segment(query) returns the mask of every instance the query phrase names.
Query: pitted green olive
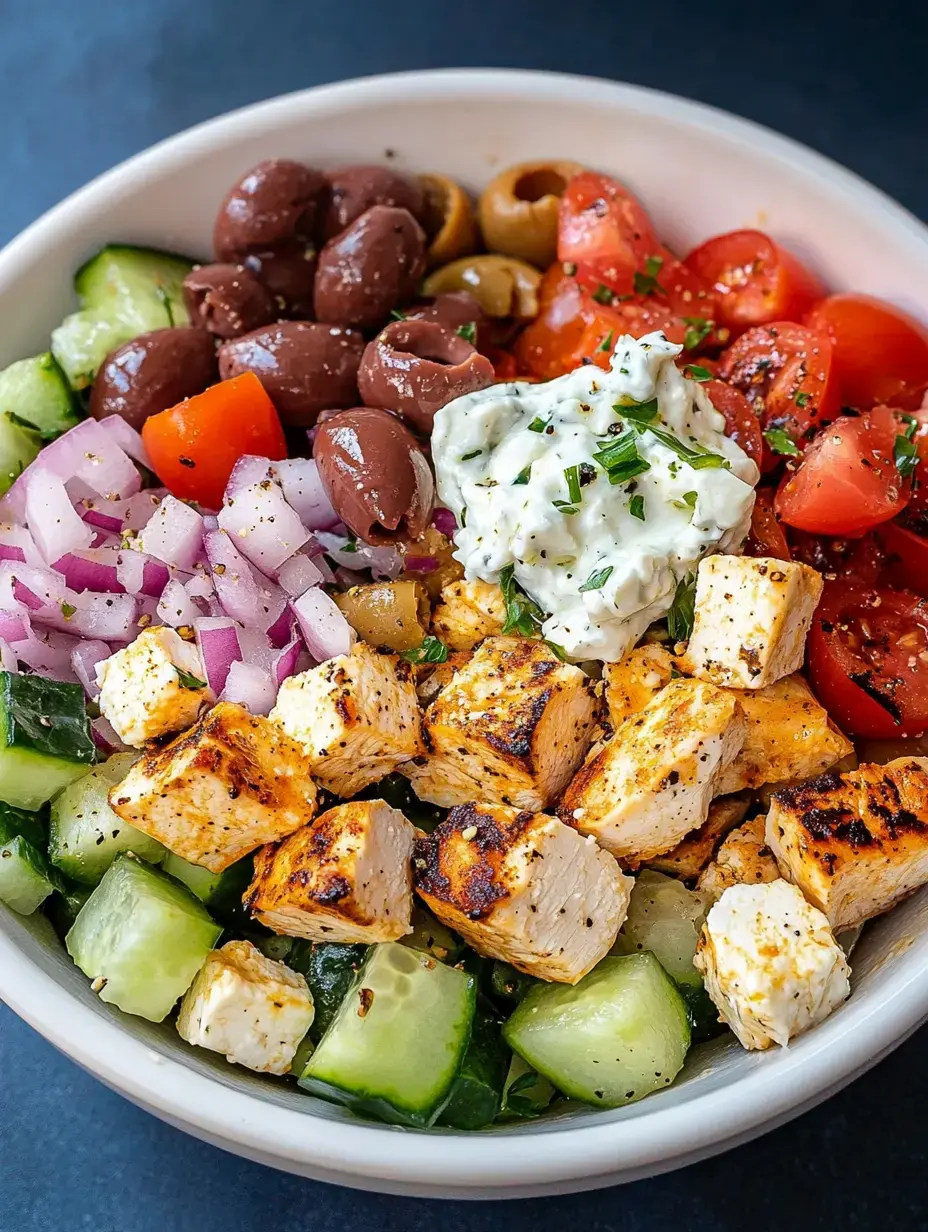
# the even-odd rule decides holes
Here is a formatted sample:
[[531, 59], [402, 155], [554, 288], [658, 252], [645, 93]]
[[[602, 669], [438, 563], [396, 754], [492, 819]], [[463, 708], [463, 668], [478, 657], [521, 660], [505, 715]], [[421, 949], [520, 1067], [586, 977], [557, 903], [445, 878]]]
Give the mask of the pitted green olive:
[[496, 318], [514, 318], [520, 321], [532, 320], [538, 313], [538, 289], [541, 279], [540, 271], [527, 263], [509, 256], [487, 254], [461, 258], [436, 270], [426, 278], [422, 288], [425, 295], [432, 296], [455, 291], [469, 291], [487, 315]]
[[439, 266], [476, 251], [479, 247], [479, 235], [472, 201], [466, 191], [457, 183], [444, 175], [426, 174], [418, 177], [424, 193], [423, 223], [428, 239], [427, 259], [430, 267]]
[[492, 251], [511, 255], [545, 268], [556, 259], [558, 213], [561, 196], [569, 180], [584, 170], [580, 165], [565, 161], [544, 161], [518, 164], [507, 169], [492, 180], [481, 195], [479, 203], [479, 220], [486, 247]]

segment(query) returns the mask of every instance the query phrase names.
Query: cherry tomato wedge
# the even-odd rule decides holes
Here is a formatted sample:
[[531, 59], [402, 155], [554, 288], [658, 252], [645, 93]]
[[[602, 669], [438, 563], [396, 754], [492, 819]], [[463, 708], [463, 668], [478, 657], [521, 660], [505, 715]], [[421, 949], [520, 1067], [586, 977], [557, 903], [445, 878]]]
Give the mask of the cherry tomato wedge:
[[787, 527], [787, 536], [792, 558], [806, 563], [829, 578], [839, 577], [844, 581], [858, 582], [865, 585], [875, 585], [882, 580], [885, 561], [885, 551], [875, 532], [853, 539], [825, 537]]
[[794, 256], [759, 230], [740, 230], [713, 237], [691, 252], [683, 263], [714, 292], [717, 303], [716, 318], [722, 325], [739, 332], [747, 328], [783, 320], [800, 320], [825, 293], [813, 274]]
[[759, 421], [747, 399], [741, 391], [721, 380], [714, 379], [704, 383], [703, 386], [714, 406], [725, 418], [727, 427], [727, 434], [735, 440], [749, 457], [760, 465], [763, 454], [763, 441]]
[[887, 404], [907, 410], [917, 410], [928, 387], [928, 327], [886, 302], [865, 295], [837, 294], [825, 299], [813, 309], [805, 321], [809, 327], [826, 334], [832, 342], [835, 374], [842, 404], [867, 410], [878, 404]]
[[843, 416], [822, 430], [810, 444], [794, 472], [786, 475], [777, 493], [776, 509], [783, 522], [803, 530], [826, 535], [857, 536], [896, 516], [906, 504], [911, 494], [912, 480], [901, 473], [894, 457], [897, 440], [905, 430], [905, 423], [892, 408], [880, 407], [861, 416]]
[[877, 588], [839, 581], [827, 583], [812, 624], [807, 645], [810, 680], [816, 694], [838, 726], [853, 736], [875, 738], [920, 735], [928, 725], [928, 601], [910, 592], [883, 587]]
[[900, 522], [892, 521], [880, 527], [877, 534], [886, 555], [883, 578], [888, 584], [910, 590], [928, 599], [928, 539]]
[[252, 454], [275, 459], [286, 458], [286, 442], [278, 414], [257, 376], [249, 372], [214, 385], [205, 391], [147, 419], [142, 427], [142, 437], [156, 474], [169, 490], [180, 499], [196, 501], [207, 509], [220, 509], [225, 488], [235, 462], [243, 455]]
[[773, 488], [761, 487], [756, 490], [750, 532], [743, 549], [747, 555], [759, 557], [772, 557], [783, 560], [791, 560], [791, 554], [786, 538], [775, 513]]
[[647, 213], [639, 201], [618, 180], [592, 172], [584, 172], [570, 180], [562, 196], [559, 209], [557, 254], [560, 261], [588, 265], [599, 281], [624, 289], [627, 283], [630, 291], [633, 274], [659, 246]]
[[790, 322], [778, 322], [749, 330], [722, 354], [719, 366], [719, 376], [745, 393], [760, 418], [764, 430], [781, 429], [799, 447], [817, 426], [833, 419], [841, 408], [832, 371], [832, 349], [828, 337]]

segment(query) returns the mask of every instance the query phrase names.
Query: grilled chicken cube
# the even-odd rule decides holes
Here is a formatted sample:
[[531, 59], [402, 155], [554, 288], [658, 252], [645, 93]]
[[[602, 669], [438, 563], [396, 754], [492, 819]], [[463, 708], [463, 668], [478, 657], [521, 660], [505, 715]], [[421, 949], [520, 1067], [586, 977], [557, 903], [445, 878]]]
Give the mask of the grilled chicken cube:
[[396, 655], [378, 653], [361, 641], [348, 654], [335, 657], [310, 670], [284, 680], [269, 718], [304, 748], [311, 773], [321, 785], [340, 797], [351, 797], [395, 771], [401, 764], [422, 753], [420, 715], [411, 666]]
[[742, 751], [721, 777], [717, 789], [721, 795], [772, 783], [786, 783], [815, 776], [830, 768], [854, 751], [853, 745], [830, 721], [824, 708], [819, 704], [802, 676], [795, 673], [761, 689], [740, 691], [738, 695], [745, 717], [745, 739]]
[[698, 565], [693, 632], [681, 661], [682, 670], [717, 685], [745, 689], [761, 689], [796, 671], [802, 666], [806, 636], [823, 587], [822, 575], [805, 564], [774, 559], [716, 555], [704, 558]]
[[215, 698], [207, 685], [203, 665], [196, 645], [185, 641], [171, 628], [161, 626], [143, 630], [134, 641], [98, 664], [97, 679], [101, 689], [99, 699], [100, 710], [124, 744], [140, 747], [157, 738], [184, 730], [195, 722], [202, 708], [213, 705]]
[[289, 1072], [295, 1052], [314, 1020], [314, 1004], [305, 978], [280, 962], [266, 958], [250, 941], [232, 941], [211, 953], [182, 1001], [177, 1020], [177, 1031], [186, 1042], [223, 1054], [228, 1061], [256, 1071], [282, 1075]]
[[701, 681], [681, 678], [671, 681], [642, 711], [628, 719], [597, 755], [582, 766], [565, 793], [558, 812], [561, 819], [585, 834], [592, 834], [604, 848], [626, 861], [641, 863], [674, 848], [685, 835], [705, 824], [718, 779], [740, 750], [745, 730], [737, 699], [732, 692]]
[[777, 879], [781, 876], [779, 868], [771, 850], [767, 845], [765, 833], [765, 815], [758, 815], [731, 832], [720, 846], [715, 858], [700, 875], [696, 888], [714, 901], [718, 900], [726, 889], [733, 885], [766, 883]]
[[454, 677], [457, 673], [472, 657], [472, 651], [456, 651], [450, 653], [444, 662], [436, 665], [427, 664], [419, 666], [416, 673], [416, 690], [420, 704], [426, 706], [436, 699], [439, 693]]
[[713, 859], [723, 839], [746, 818], [751, 799], [748, 792], [715, 799], [711, 802], [706, 820], [702, 826], [688, 834], [671, 850], [647, 861], [647, 868], [687, 882], [695, 880], [707, 867]]
[[827, 773], [807, 783], [774, 793], [767, 819], [766, 837], [784, 876], [800, 887], [808, 899], [823, 911], [836, 931], [853, 927], [891, 908], [899, 899], [928, 881], [928, 758], [900, 758], [884, 766], [868, 764], [843, 774]]
[[703, 973], [706, 989], [720, 1014], [746, 1049], [763, 1050], [774, 1044], [786, 1046], [791, 1039], [825, 1018], [849, 996], [849, 967], [824, 915], [805, 900], [799, 889], [781, 878], [768, 883], [730, 886], [710, 909], [699, 939], [694, 964]]
[[671, 680], [674, 670], [674, 660], [669, 650], [662, 645], [655, 643], [640, 646], [634, 649], [621, 662], [603, 664], [603, 676], [609, 725], [616, 731], [627, 718], [643, 709]]
[[536, 811], [548, 807], [560, 794], [587, 752], [595, 719], [594, 685], [579, 668], [561, 662], [543, 641], [528, 639], [495, 637], [487, 639], [427, 709], [422, 725], [428, 755], [401, 768], [420, 798], [447, 808], [478, 799]]
[[575, 984], [609, 951], [626, 916], [633, 880], [622, 873], [613, 857], [553, 817], [494, 804], [470, 804], [455, 807], [431, 834], [417, 839], [414, 863], [415, 889], [435, 916], [459, 933], [478, 954], [506, 961], [526, 973], [547, 981]]
[[238, 704], [221, 702], [201, 717], [194, 726], [166, 746], [148, 751], [133, 765], [124, 779], [110, 790], [109, 803], [120, 818], [153, 837], [180, 857], [217, 873], [265, 843], [278, 840], [307, 824], [317, 812], [317, 793], [300, 746], [262, 716], [254, 716]]
[[275, 932], [314, 940], [349, 943], [373, 943], [395, 941], [411, 931], [412, 892], [410, 864], [416, 832], [403, 813], [381, 800], [347, 802], [323, 813], [311, 824], [276, 846], [265, 847], [255, 858], [255, 876], [244, 899], [256, 918]]
[[487, 637], [499, 635], [506, 621], [506, 606], [499, 586], [476, 579], [472, 581], [457, 581], [443, 587], [440, 600], [434, 611], [432, 621], [433, 632], [452, 650], [472, 650]]

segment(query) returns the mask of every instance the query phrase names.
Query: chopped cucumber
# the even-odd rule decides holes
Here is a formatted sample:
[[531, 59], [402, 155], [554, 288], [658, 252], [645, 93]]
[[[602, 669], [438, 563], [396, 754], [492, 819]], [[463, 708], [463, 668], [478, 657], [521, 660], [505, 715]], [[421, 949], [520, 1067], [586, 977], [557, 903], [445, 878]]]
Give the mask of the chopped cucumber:
[[135, 753], [118, 753], [65, 788], [52, 803], [49, 855], [53, 863], [74, 881], [90, 886], [97, 885], [118, 854], [130, 851], [152, 863], [159, 863], [165, 855], [165, 849], [158, 841], [123, 821], [109, 806], [108, 792], [125, 777], [136, 758]]
[[557, 1093], [555, 1088], [548, 1078], [541, 1074], [515, 1052], [512, 1056], [504, 1084], [499, 1119], [504, 1121], [530, 1119], [538, 1116], [550, 1106]]
[[516, 1006], [531, 988], [540, 982], [538, 979], [520, 971], [503, 961], [495, 960], [492, 966], [490, 989], [492, 997], [506, 1007]]
[[315, 1049], [315, 1044], [308, 1032], [296, 1049], [290, 1068], [290, 1073], [294, 1075], [301, 1075], [305, 1069]]
[[96, 759], [96, 750], [90, 733], [83, 688], [79, 685], [28, 675], [0, 671], [0, 800], [27, 810], [37, 810], [64, 787], [86, 773]]
[[191, 863], [168, 851], [162, 862], [163, 869], [187, 886], [209, 909], [211, 914], [226, 925], [246, 924], [247, 916], [242, 899], [253, 877], [254, 869], [253, 856], [248, 856], [236, 862], [220, 873], [214, 873], [201, 866]]
[[677, 988], [652, 953], [607, 957], [575, 986], [548, 984], [531, 989], [503, 1028], [508, 1044], [566, 1095], [600, 1107], [616, 1107], [636, 1100], [672, 1082], [683, 1064], [691, 1039], [688, 1015]]
[[502, 1091], [511, 1055], [502, 1038], [501, 1021], [478, 1006], [474, 1016], [473, 1028], [469, 1045], [449, 1099], [438, 1119], [438, 1124], [463, 1130], [475, 1130], [490, 1124], [500, 1111]]
[[222, 931], [195, 896], [187, 888], [143, 860], [119, 854], [79, 914], [66, 939], [67, 950], [79, 968], [94, 981], [93, 986], [103, 1000], [125, 1011], [158, 1023], [164, 1019], [188, 988]]
[[14, 415], [17, 421], [25, 421], [36, 428], [44, 440], [51, 440], [76, 424], [81, 417], [76, 399], [62, 370], [50, 352], [41, 355], [17, 361], [0, 372], [0, 416]]
[[393, 943], [374, 946], [335, 1017], [306, 1066], [299, 1084], [310, 1092], [392, 1123], [421, 1127], [432, 1126], [447, 1101], [469, 1044], [476, 999], [475, 980], [465, 972], [438, 962], [416, 950]]
[[699, 987], [703, 981], [692, 963], [699, 936], [709, 905], [704, 895], [688, 889], [677, 879], [646, 869], [638, 877], [631, 894], [627, 916], [613, 949], [613, 953], [631, 953], [651, 951], [672, 978], [679, 983]]
[[39, 454], [42, 444], [42, 439], [39, 433], [13, 417], [8, 413], [0, 413], [0, 495], [6, 492], [22, 472]]
[[273, 934], [268, 932], [262, 935], [251, 930], [245, 939], [251, 940], [252, 944], [266, 957], [277, 961], [288, 962], [289, 956], [294, 944], [294, 938]]
[[706, 991], [703, 984], [690, 984], [678, 982], [677, 986], [688, 1013], [693, 1043], [700, 1043], [724, 1033], [727, 1028], [725, 1023], [720, 1019], [718, 1010]]
[[193, 264], [187, 258], [157, 250], [124, 245], [109, 245], [84, 264], [75, 275], [74, 285], [81, 303], [81, 310], [69, 316], [52, 334], [52, 351], [73, 389], [81, 389], [91, 384], [100, 365], [111, 350], [145, 332], [189, 323], [189, 316], [183, 301], [182, 283]]
[[320, 943], [298, 940], [293, 944], [287, 959], [288, 965], [306, 978], [315, 1006], [314, 1020], [310, 1028], [310, 1034], [316, 1043], [320, 1040], [334, 1018], [365, 959], [368, 947], [360, 944]]
[[453, 962], [457, 959], [464, 947], [464, 943], [459, 937], [424, 908], [415, 905], [412, 914], [412, 932], [403, 938], [399, 943], [429, 954], [441, 962]]
[[54, 876], [45, 857], [40, 824], [37, 819], [17, 809], [0, 806], [0, 900], [19, 914], [30, 915], [45, 901], [55, 888]]
[[44, 910], [59, 938], [63, 941], [74, 923], [81, 910], [93, 892], [91, 887], [74, 883], [62, 877], [60, 885], [44, 904]]

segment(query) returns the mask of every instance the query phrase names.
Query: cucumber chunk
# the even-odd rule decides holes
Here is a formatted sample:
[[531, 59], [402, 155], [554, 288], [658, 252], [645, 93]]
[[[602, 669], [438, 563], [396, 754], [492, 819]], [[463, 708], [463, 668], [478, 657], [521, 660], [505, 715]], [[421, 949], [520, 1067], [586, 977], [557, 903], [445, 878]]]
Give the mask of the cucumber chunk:
[[52, 334], [52, 352], [73, 389], [81, 389], [91, 384], [98, 368], [111, 350], [145, 332], [189, 324], [189, 316], [183, 301], [182, 282], [194, 263], [183, 257], [162, 251], [125, 245], [108, 245], [82, 266], [75, 276], [74, 284], [81, 303], [81, 310], [69, 316]]
[[512, 1056], [504, 1083], [499, 1120], [504, 1121], [531, 1119], [537, 1117], [549, 1107], [557, 1093], [551, 1081], [535, 1069], [515, 1052]]
[[45, 857], [41, 823], [34, 817], [17, 809], [0, 805], [0, 900], [19, 914], [30, 915], [46, 900], [55, 888], [54, 876]]
[[166, 852], [162, 864], [164, 871], [179, 880], [206, 905], [213, 916], [228, 926], [235, 925], [246, 925], [247, 915], [242, 899], [253, 877], [254, 869], [253, 856], [248, 856], [236, 862], [220, 873], [214, 873], [203, 867], [189, 862], [171, 852]]
[[124, 854], [117, 857], [81, 911], [66, 938], [66, 948], [78, 967], [93, 981], [101, 999], [127, 1012], [158, 1023], [163, 1020], [188, 988], [222, 931], [199, 900], [184, 886], [146, 862]]
[[631, 894], [627, 916], [612, 953], [652, 952], [675, 982], [701, 988], [702, 980], [693, 963], [696, 947], [709, 905], [703, 894], [688, 889], [677, 879], [646, 869], [638, 877]]
[[160, 863], [166, 852], [159, 842], [125, 822], [109, 807], [108, 792], [124, 778], [136, 758], [135, 753], [118, 753], [65, 788], [52, 803], [49, 855], [53, 864], [74, 881], [91, 887], [97, 885], [118, 854], [130, 851], [152, 863]]
[[469, 1043], [476, 998], [475, 980], [463, 971], [442, 964], [415, 950], [393, 943], [374, 946], [335, 1017], [306, 1066], [299, 1084], [310, 1092], [391, 1123], [420, 1127], [432, 1126], [447, 1101]]
[[81, 417], [76, 399], [62, 370], [50, 352], [41, 355], [17, 361], [0, 371], [0, 415], [6, 417], [11, 415], [34, 426], [44, 440], [51, 440], [76, 424]]
[[566, 1095], [600, 1107], [617, 1107], [634, 1101], [672, 1082], [683, 1064], [691, 1039], [688, 1015], [677, 988], [652, 953], [607, 957], [575, 986], [547, 984], [531, 989], [503, 1028], [508, 1044]]
[[14, 419], [9, 413], [0, 413], [0, 495], [6, 492], [21, 473], [38, 455], [41, 449], [42, 439], [39, 433]]
[[464, 947], [464, 943], [459, 937], [427, 910], [417, 905], [413, 907], [411, 923], [413, 931], [402, 939], [399, 943], [424, 952], [441, 962], [455, 962]]
[[458, 1076], [454, 1083], [449, 1100], [438, 1119], [438, 1124], [462, 1130], [476, 1130], [492, 1123], [500, 1111], [503, 1085], [505, 1080], [511, 1055], [502, 1038], [500, 1020], [478, 1007], [475, 1013], [471, 1038]]
[[63, 941], [74, 923], [81, 910], [93, 892], [91, 887], [74, 883], [62, 877], [61, 883], [55, 891], [46, 901], [43, 906], [44, 911], [59, 938]]
[[0, 672], [0, 800], [27, 810], [37, 810], [68, 784], [85, 774], [96, 758], [96, 749], [91, 736], [86, 711], [84, 691], [80, 685], [23, 674]]
[[314, 1002], [315, 1014], [309, 1033], [315, 1043], [320, 1040], [336, 1015], [364, 961], [368, 948], [361, 944], [329, 943], [316, 943], [298, 939], [293, 945], [287, 958], [288, 965], [306, 978]]
[[519, 1003], [530, 989], [541, 981], [518, 970], [502, 960], [494, 960], [492, 967], [490, 986], [491, 996], [508, 1010]]
[[678, 982], [677, 986], [688, 1013], [693, 1043], [699, 1043], [716, 1037], [722, 1034], [728, 1029], [726, 1024], [720, 1019], [718, 1009], [712, 1001], [701, 982], [697, 985]]

